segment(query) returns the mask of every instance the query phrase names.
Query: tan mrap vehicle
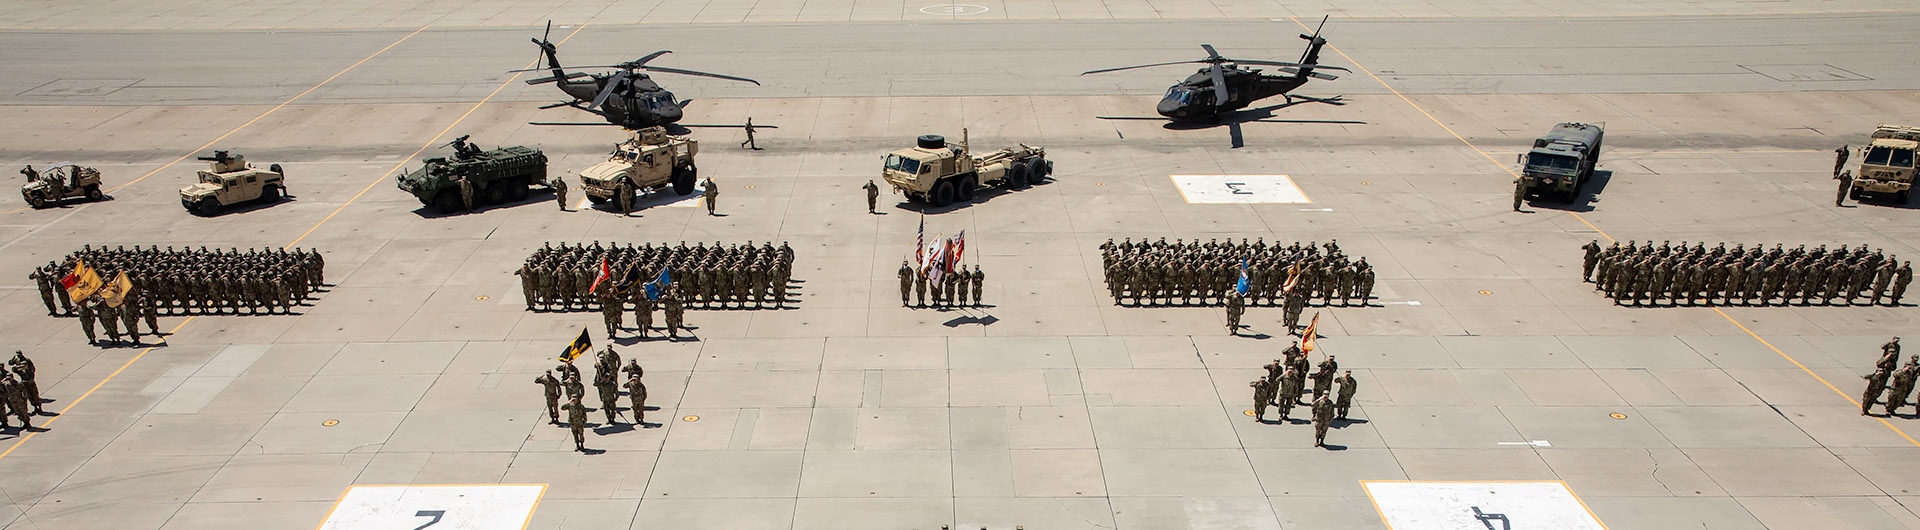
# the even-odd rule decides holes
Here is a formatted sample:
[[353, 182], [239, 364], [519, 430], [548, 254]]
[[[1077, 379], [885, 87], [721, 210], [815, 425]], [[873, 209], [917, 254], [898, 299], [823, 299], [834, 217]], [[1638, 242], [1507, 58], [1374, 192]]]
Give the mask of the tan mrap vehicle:
[[1024, 144], [976, 156], [969, 149], [964, 128], [963, 139], [957, 147], [948, 146], [944, 137], [937, 135], [923, 135], [917, 138], [916, 147], [894, 151], [885, 157], [883, 178], [898, 191], [905, 193], [910, 200], [925, 201], [937, 207], [947, 206], [957, 200], [969, 202], [982, 187], [1000, 184], [1010, 189], [1024, 188], [1031, 184], [1044, 182], [1052, 172], [1052, 163], [1045, 159], [1045, 149]]
[[697, 174], [695, 159], [699, 141], [680, 136], [668, 135], [663, 127], [649, 127], [632, 131], [631, 138], [616, 145], [606, 161], [580, 171], [581, 187], [589, 200], [598, 205], [610, 201], [618, 203], [616, 194], [624, 187], [629, 199], [636, 195], [647, 195], [670, 187], [675, 194], [683, 196], [692, 193], [696, 186]]
[[1893, 201], [1900, 204], [1906, 204], [1916, 175], [1915, 151], [1920, 151], [1920, 127], [1881, 124], [1872, 135], [1869, 145], [1865, 147], [1849, 193], [1851, 198], [1860, 201], [1863, 195], [1872, 194], [1877, 195], [1890, 194]]
[[279, 164], [273, 164], [267, 169], [260, 169], [246, 162], [243, 155], [230, 155], [228, 151], [215, 151], [214, 156], [197, 158], [209, 162], [209, 169], [197, 171], [197, 183], [180, 189], [181, 205], [190, 211], [200, 215], [212, 215], [231, 205], [256, 200], [266, 203], [278, 202], [283, 196], [285, 191], [284, 174]]
[[21, 192], [24, 200], [34, 209], [62, 205], [66, 199], [84, 197], [90, 201], [98, 201], [104, 197], [99, 173], [96, 169], [67, 163], [61, 163], [39, 170], [36, 178], [32, 178], [22, 185]]

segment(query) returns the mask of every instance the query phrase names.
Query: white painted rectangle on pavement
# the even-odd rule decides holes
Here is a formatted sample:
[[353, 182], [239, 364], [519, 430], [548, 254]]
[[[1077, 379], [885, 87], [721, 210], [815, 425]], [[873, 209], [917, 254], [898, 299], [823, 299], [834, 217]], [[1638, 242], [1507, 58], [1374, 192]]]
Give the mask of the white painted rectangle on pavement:
[[346, 491], [318, 530], [365, 530], [408, 529], [431, 530], [523, 530], [547, 487], [543, 484], [484, 484], [480, 485], [355, 485]]
[[1559, 481], [1468, 482], [1361, 481], [1386, 524], [1391, 530], [1510, 530], [1525, 529], [1586, 530], [1606, 530], [1604, 526], [1564, 483]]
[[1272, 203], [1311, 203], [1310, 198], [1286, 175], [1170, 175], [1171, 180], [1176, 184], [1186, 201], [1191, 204], [1249, 204]]

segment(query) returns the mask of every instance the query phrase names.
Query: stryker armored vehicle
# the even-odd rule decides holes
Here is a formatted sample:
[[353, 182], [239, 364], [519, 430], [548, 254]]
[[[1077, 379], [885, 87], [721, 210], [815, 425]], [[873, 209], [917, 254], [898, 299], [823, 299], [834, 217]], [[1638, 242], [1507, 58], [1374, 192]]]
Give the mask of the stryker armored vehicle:
[[266, 203], [278, 202], [285, 195], [284, 174], [279, 164], [272, 164], [266, 169], [260, 169], [246, 162], [243, 155], [230, 155], [228, 151], [215, 151], [214, 156], [197, 158], [209, 162], [209, 169], [197, 171], [197, 182], [180, 189], [181, 204], [186, 209], [200, 215], [212, 215], [229, 206], [256, 200]]
[[34, 209], [60, 205], [68, 198], [84, 197], [90, 201], [97, 201], [103, 198], [100, 182], [99, 172], [94, 168], [61, 163], [39, 170], [37, 178], [31, 179], [22, 185], [21, 191], [23, 198]]
[[699, 141], [680, 136], [668, 135], [663, 127], [656, 126], [633, 130], [630, 138], [615, 145], [607, 161], [592, 166], [580, 172], [581, 188], [590, 201], [599, 204], [618, 200], [617, 194], [624, 189], [630, 200], [636, 195], [648, 195], [670, 187], [675, 194], [683, 196], [693, 192], [696, 186], [697, 170], [695, 159]]
[[441, 213], [451, 213], [463, 210], [465, 206], [456, 180], [464, 176], [473, 187], [473, 200], [476, 206], [487, 204], [499, 204], [526, 199], [531, 186], [547, 186], [547, 157], [536, 147], [510, 146], [484, 151], [466, 142], [467, 136], [462, 136], [450, 144], [456, 149], [452, 157], [433, 157], [424, 159], [422, 167], [396, 176], [398, 188], [413, 195], [423, 204]]
[[1894, 202], [1902, 204], [1907, 202], [1916, 174], [1915, 152], [1920, 149], [1920, 128], [1905, 126], [1882, 124], [1877, 127], [1864, 151], [1854, 177], [1849, 195], [1852, 199], [1861, 200], [1864, 195], [1890, 195]]
[[1522, 167], [1522, 178], [1527, 194], [1556, 199], [1565, 202], [1573, 202], [1590, 179], [1602, 150], [1603, 132], [1601, 125], [1574, 123], [1559, 123], [1546, 135], [1535, 140], [1530, 151], [1519, 156], [1518, 160]]
[[1020, 189], [1034, 183], [1044, 182], [1053, 170], [1052, 163], [1044, 158], [1045, 148], [1021, 144], [1013, 148], [1005, 148], [977, 156], [969, 150], [965, 129], [958, 147], [949, 146], [944, 137], [937, 135], [919, 135], [915, 147], [894, 151], [884, 158], [883, 178], [897, 190], [905, 193], [910, 200], [925, 201], [938, 208], [958, 201], [970, 201], [983, 186], [1003, 185], [1010, 189]]

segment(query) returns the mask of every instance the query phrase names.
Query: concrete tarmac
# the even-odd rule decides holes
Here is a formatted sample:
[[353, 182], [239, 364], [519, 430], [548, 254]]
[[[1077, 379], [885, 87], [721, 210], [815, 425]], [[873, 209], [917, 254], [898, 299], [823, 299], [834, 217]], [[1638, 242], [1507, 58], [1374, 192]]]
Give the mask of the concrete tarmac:
[[[666, 84], [694, 102], [688, 121], [777, 123], [747, 152], [736, 129], [698, 129], [700, 172], [723, 186], [718, 212], [657, 204], [627, 218], [598, 210], [559, 212], [548, 195], [465, 215], [436, 215], [393, 187], [393, 176], [461, 133], [480, 143], [541, 145], [557, 177], [598, 162], [621, 133], [609, 127], [534, 127], [526, 121], [587, 119], [502, 72], [532, 60], [532, 14], [502, 28], [388, 29], [384, 17], [344, 31], [1, 32], [0, 164], [76, 162], [101, 168], [113, 200], [42, 210], [0, 208], [0, 342], [34, 357], [49, 411], [39, 432], [0, 431], [0, 527], [28, 529], [307, 528], [361, 508], [337, 501], [355, 484], [545, 484], [526, 528], [588, 528], [1386, 528], [1392, 500], [1372, 497], [1361, 481], [1560, 481], [1608, 528], [1915, 528], [1916, 417], [1862, 417], [1854, 400], [1885, 339], [1915, 328], [1913, 306], [1619, 308], [1579, 281], [1579, 246], [1591, 240], [1868, 245], [1908, 259], [1920, 255], [1908, 205], [1831, 204], [1832, 148], [1862, 142], [1875, 123], [1911, 121], [1920, 86], [1900, 55], [1870, 53], [1885, 37], [1911, 48], [1913, 12], [1888, 15], [1335, 20], [1324, 60], [1356, 71], [1301, 93], [1348, 95], [1346, 105], [1303, 103], [1271, 111], [1270, 122], [1190, 128], [1100, 116], [1144, 115], [1179, 70], [1083, 79], [1081, 69], [1191, 57], [1202, 38], [1234, 57], [1297, 58], [1297, 24], [1260, 20], [629, 25], [593, 22], [561, 47], [563, 59], [584, 64], [674, 48], [660, 64], [762, 78], [766, 88], [675, 78]], [[602, 344], [598, 314], [525, 312], [514, 268], [544, 242], [742, 242], [787, 241], [797, 250], [795, 309], [690, 311], [695, 339], [614, 341], [647, 369], [651, 426], [595, 425], [583, 456], [544, 416], [535, 377], [583, 326]], [[1289, 342], [1277, 308], [1250, 307], [1241, 337], [1227, 337], [1219, 308], [1119, 308], [1106, 299], [1097, 244], [1124, 237], [1337, 242], [1380, 273], [1372, 305], [1320, 307], [1322, 346], [1360, 379], [1359, 406], [1317, 449], [1307, 424], [1255, 424], [1246, 383]], [[162, 317], [163, 346], [88, 347], [75, 319], [47, 317], [25, 273], [84, 245], [320, 248], [331, 287], [293, 315]], [[927, 132], [957, 137], [965, 127], [976, 147], [1043, 144], [1057, 165], [1053, 182], [940, 209], [883, 194], [879, 216], [866, 213], [860, 186], [879, 175], [879, 157]], [[1574, 204], [1537, 202], [1509, 212], [1511, 157], [1562, 120], [1607, 123], [1603, 178]], [[969, 252], [989, 277], [983, 309], [909, 309], [896, 306], [894, 275], [924, 215], [929, 234], [967, 231]], [[209, 217], [189, 216], [176, 194], [214, 147], [286, 166], [293, 200]], [[1311, 204], [1190, 204], [1169, 175], [1289, 175]], [[1536, 44], [1550, 39], [1598, 41], [1585, 64], [1562, 60], [1573, 48]], [[948, 43], [937, 53], [899, 45], [916, 35]], [[1647, 2], [1637, 16], [1703, 4]]]

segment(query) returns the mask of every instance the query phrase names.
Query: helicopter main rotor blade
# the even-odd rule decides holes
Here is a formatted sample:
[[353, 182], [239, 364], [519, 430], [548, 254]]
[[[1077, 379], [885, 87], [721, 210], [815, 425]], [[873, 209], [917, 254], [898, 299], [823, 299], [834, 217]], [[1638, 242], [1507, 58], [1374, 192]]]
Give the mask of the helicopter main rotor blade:
[[664, 67], [640, 66], [639, 68], [652, 71], [685, 75], [698, 76], [730, 80], [752, 83], [757, 86], [762, 84], [755, 80], [747, 78], [697, 71]]
[[1218, 54], [1216, 50], [1209, 44], [1201, 44], [1201, 46], [1209, 55], [1208, 60], [1225, 61], [1226, 59]]
[[[695, 124], [677, 123], [680, 127], [697, 128], [743, 128], [748, 127], [744, 124]], [[774, 125], [752, 124], [753, 129], [776, 129], [780, 127]]]
[[1273, 66], [1287, 68], [1308, 68], [1350, 71], [1348, 68], [1328, 65], [1310, 64], [1276, 61], [1256, 60], [1234, 60], [1235, 62], [1245, 65], [1258, 65]]
[[1222, 66], [1218, 63], [1213, 63], [1209, 70], [1209, 74], [1212, 81], [1216, 99], [1215, 106], [1224, 106], [1229, 103], [1228, 99], [1229, 95], [1222, 72]]
[[637, 67], [645, 65], [648, 62], [665, 54], [672, 53], [670, 50], [661, 50], [642, 57], [628, 63], [633, 67]]
[[627, 73], [623, 71], [613, 73], [606, 81], [606, 84], [595, 98], [585, 109], [591, 111], [601, 106], [620, 87], [620, 83], [627, 78]]
[[1133, 69], [1164, 66], [1185, 64], [1206, 63], [1210, 61], [1179, 61], [1120, 67], [1092, 70], [1081, 73], [1080, 75], [1084, 75], [1120, 71]]

